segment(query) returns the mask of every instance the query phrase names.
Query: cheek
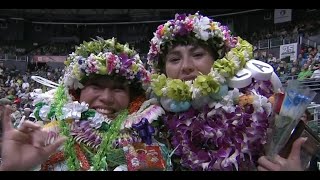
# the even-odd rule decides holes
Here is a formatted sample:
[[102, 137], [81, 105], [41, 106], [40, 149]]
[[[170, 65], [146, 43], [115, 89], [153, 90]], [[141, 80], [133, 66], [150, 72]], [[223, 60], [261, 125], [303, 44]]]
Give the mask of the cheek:
[[89, 89], [86, 89], [86, 88], [82, 90], [81, 89], [79, 101], [81, 102], [85, 102], [89, 104], [90, 105], [95, 98], [96, 100], [96, 96], [98, 96], [98, 93], [91, 93], [93, 92]]
[[203, 74], [207, 74], [205, 75], [209, 74], [213, 64], [214, 60], [211, 58], [206, 58], [201, 61], [197, 62], [197, 66], [198, 70], [199, 71]]
[[114, 96], [116, 102], [118, 107], [120, 108], [118, 109], [123, 109], [128, 108], [130, 102], [130, 98], [129, 93], [115, 93]]
[[166, 63], [165, 66], [165, 72], [167, 76], [168, 77], [173, 78], [175, 78], [173, 79], [178, 78], [179, 72], [179, 67], [178, 65], [174, 65], [169, 63]]

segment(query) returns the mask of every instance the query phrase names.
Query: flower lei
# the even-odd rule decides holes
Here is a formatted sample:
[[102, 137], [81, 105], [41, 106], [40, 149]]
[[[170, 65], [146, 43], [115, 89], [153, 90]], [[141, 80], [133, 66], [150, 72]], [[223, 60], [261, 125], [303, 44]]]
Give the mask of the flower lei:
[[117, 75], [125, 77], [130, 83], [135, 82], [139, 82], [143, 85], [150, 82], [149, 73], [143, 66], [143, 64], [138, 54], [133, 50], [129, 48], [128, 44], [123, 45], [117, 42], [115, 38], [110, 39], [106, 40], [99, 38], [89, 42], [85, 42], [78, 47], [76, 47], [76, 51], [69, 55], [65, 63], [67, 67], [62, 81], [67, 87], [71, 89], [76, 89], [84, 87], [81, 83], [85, 78], [92, 74], [108, 75], [110, 76]]
[[[193, 170], [240, 170], [244, 168], [243, 163], [248, 162], [252, 168], [258, 157], [263, 150], [263, 146], [266, 142], [266, 134], [269, 124], [268, 120], [271, 110], [271, 105], [266, 98], [257, 94], [252, 94], [254, 101], [249, 103], [243, 103], [243, 105], [234, 105], [233, 101], [239, 101], [239, 94], [229, 91], [230, 97], [225, 96], [222, 102], [223, 106], [216, 102], [204, 106], [201, 110], [197, 110], [191, 107], [186, 112], [175, 113], [167, 112], [163, 119], [168, 127], [171, 137], [172, 148], [177, 148], [175, 154], [181, 158], [179, 162], [183, 167]], [[245, 88], [240, 91], [253, 92], [249, 88]], [[226, 101], [232, 101], [231, 105], [227, 105]], [[233, 108], [232, 110], [228, 108]]]
[[[88, 105], [84, 103], [80, 104], [71, 100], [71, 96], [67, 92], [66, 88], [61, 84], [55, 91], [51, 101], [45, 96], [39, 96], [33, 101], [37, 102], [34, 116], [39, 120], [53, 120], [44, 127], [53, 134], [51, 138], [56, 138], [56, 131], [67, 137], [69, 137], [64, 144], [63, 151], [53, 155], [48, 162], [43, 165], [43, 170], [47, 169], [52, 164], [57, 163], [65, 159], [68, 170], [93, 170], [95, 171], [108, 170], [112, 167], [126, 163], [123, 150], [121, 148], [121, 141], [136, 142], [141, 142], [141, 138], [137, 136], [132, 137], [128, 134], [122, 134], [121, 130], [125, 128], [131, 129], [132, 125], [140, 122], [142, 117], [147, 118], [150, 123], [164, 113], [161, 107], [156, 104], [158, 102], [153, 99], [147, 101], [143, 96], [140, 96], [130, 103], [129, 108], [119, 113], [116, 119], [112, 121], [105, 118], [93, 109], [88, 109]], [[82, 144], [82, 148], [89, 154], [90, 166], [88, 160], [83, 154], [84, 154], [77, 145], [77, 143]], [[42, 102], [43, 97], [47, 99], [46, 103]], [[91, 151], [97, 152], [93, 154]]]

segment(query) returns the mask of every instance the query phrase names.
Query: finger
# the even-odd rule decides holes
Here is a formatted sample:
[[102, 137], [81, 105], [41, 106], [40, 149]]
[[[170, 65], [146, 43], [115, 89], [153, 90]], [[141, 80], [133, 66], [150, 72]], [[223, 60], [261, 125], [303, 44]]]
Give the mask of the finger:
[[40, 125], [34, 123], [30, 121], [24, 121], [23, 123], [22, 121], [20, 128], [19, 126], [18, 130], [26, 133], [30, 132], [30, 130], [36, 130], [41, 128]]
[[13, 110], [10, 105], [5, 105], [4, 107], [4, 111], [2, 120], [2, 124], [3, 132], [6, 132], [13, 128], [12, 121], [11, 123], [11, 118], [10, 116], [13, 111]]
[[5, 140], [11, 140], [23, 143], [30, 143], [31, 138], [30, 137], [28, 134], [21, 132], [17, 130], [13, 130], [15, 131], [11, 131], [9, 134], [8, 133], [6, 137], [5, 135]]
[[282, 158], [281, 156], [277, 155], [274, 159], [275, 163], [278, 163], [279, 165], [284, 167], [286, 164], [286, 159]]
[[49, 156], [53, 153], [56, 152], [59, 147], [64, 143], [67, 138], [65, 137], [59, 137], [56, 141], [49, 145], [45, 147], [44, 148], [44, 152], [45, 156]]
[[269, 171], [269, 170], [261, 166], [259, 166], [257, 167], [258, 171]]
[[55, 131], [46, 131], [44, 129], [44, 132], [46, 132], [45, 145], [48, 145], [53, 143], [59, 136]]
[[266, 168], [267, 169], [274, 170], [275, 168], [275, 167], [279, 166], [279, 165], [272, 162], [265, 157], [267, 156], [263, 156], [258, 159], [258, 164], [261, 166]]
[[288, 159], [293, 159], [298, 158], [300, 157], [300, 153], [302, 144], [306, 142], [307, 138], [308, 137], [301, 137], [299, 138], [293, 143], [291, 151], [288, 157]]
[[32, 144], [36, 147], [42, 148], [43, 147], [46, 145], [46, 139], [48, 135], [48, 132], [44, 131], [40, 129], [38, 129], [32, 132], [33, 139], [33, 143]]

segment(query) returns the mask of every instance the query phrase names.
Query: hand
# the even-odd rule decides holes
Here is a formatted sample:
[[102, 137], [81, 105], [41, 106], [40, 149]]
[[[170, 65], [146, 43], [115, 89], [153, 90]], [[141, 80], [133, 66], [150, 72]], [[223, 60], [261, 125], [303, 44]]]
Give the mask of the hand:
[[301, 165], [300, 153], [302, 144], [308, 139], [300, 137], [293, 143], [291, 151], [287, 159], [283, 158], [278, 155], [274, 158], [273, 162], [269, 160], [268, 160], [266, 156], [263, 156], [258, 159], [258, 165], [259, 163], [258, 170], [261, 171], [303, 171], [304, 169]]
[[10, 115], [12, 111], [8, 105], [4, 107], [4, 112], [2, 118], [3, 137], [2, 140], [2, 162], [0, 170], [19, 170], [17, 171], [26, 170], [30, 170], [40, 164], [46, 161], [49, 157], [52, 154], [62, 145], [66, 138], [62, 137], [57, 138], [54, 142], [46, 146], [48, 136], [48, 132], [42, 130], [40, 126], [30, 121], [24, 121], [18, 129], [14, 129], [12, 124], [10, 120]]

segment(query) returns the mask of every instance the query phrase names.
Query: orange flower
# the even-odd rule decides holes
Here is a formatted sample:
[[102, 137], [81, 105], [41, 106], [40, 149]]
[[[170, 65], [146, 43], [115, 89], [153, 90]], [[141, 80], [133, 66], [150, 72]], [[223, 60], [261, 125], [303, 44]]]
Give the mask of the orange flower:
[[138, 97], [136, 99], [130, 103], [129, 108], [129, 114], [131, 114], [138, 111], [141, 106], [146, 99], [143, 95]]

